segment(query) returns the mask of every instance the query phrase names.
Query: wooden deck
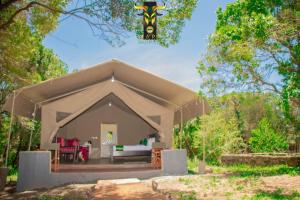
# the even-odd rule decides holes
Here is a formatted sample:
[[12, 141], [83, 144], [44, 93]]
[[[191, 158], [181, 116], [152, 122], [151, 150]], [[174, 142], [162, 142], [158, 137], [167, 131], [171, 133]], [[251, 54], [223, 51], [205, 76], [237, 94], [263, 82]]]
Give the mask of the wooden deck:
[[[58, 169], [54, 172], [108, 172], [120, 172], [135, 171], [156, 170], [161, 170], [156, 168], [155, 168], [146, 160], [130, 160], [124, 159], [116, 161], [113, 162], [108, 159], [99, 159], [97, 160], [91, 160], [85, 163], [86, 162], [76, 163], [60, 163]], [[53, 168], [52, 171], [54, 171]]]

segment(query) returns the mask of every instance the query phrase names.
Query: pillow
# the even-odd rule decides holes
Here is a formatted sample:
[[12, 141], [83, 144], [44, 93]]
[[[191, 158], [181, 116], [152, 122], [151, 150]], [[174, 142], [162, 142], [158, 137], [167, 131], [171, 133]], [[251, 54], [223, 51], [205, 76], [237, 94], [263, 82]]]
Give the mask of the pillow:
[[74, 138], [73, 141], [72, 146], [79, 146], [80, 144], [78, 139], [76, 138]]
[[79, 144], [79, 140], [76, 138], [71, 139], [67, 140], [67, 145], [70, 146], [78, 146]]
[[148, 142], [147, 138], [144, 138], [143, 143], [146, 147]]
[[153, 137], [149, 138], [148, 139], [148, 146], [152, 147], [152, 144], [155, 143], [155, 138]]
[[58, 137], [57, 139], [57, 143], [61, 144], [60, 145], [60, 147], [64, 147], [65, 145], [65, 139], [62, 137]]

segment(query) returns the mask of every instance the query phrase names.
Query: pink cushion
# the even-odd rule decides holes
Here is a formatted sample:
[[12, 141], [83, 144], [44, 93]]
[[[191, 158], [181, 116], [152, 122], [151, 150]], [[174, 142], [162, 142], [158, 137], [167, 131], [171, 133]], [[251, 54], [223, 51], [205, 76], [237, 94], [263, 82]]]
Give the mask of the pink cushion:
[[75, 153], [75, 147], [62, 147], [61, 149], [60, 147], [60, 152], [63, 153]]
[[79, 146], [79, 140], [76, 138], [71, 139], [67, 140], [68, 147], [69, 146]]
[[65, 145], [65, 139], [62, 137], [58, 137], [57, 139], [57, 143], [61, 144], [60, 145], [60, 147], [64, 147]]
[[84, 161], [88, 160], [89, 150], [89, 148], [87, 147], [82, 146], [80, 147], [80, 151], [82, 154], [83, 160], [86, 160]]

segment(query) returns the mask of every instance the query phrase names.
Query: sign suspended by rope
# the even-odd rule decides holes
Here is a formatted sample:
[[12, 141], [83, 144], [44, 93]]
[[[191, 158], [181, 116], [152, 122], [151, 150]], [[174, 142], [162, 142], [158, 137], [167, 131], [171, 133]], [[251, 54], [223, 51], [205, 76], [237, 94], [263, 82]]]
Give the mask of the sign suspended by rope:
[[163, 15], [157, 12], [158, 10], [162, 10], [166, 8], [165, 4], [162, 6], [158, 6], [156, 1], [147, 1], [145, 2], [144, 2], [143, 6], [136, 6], [135, 4], [134, 8], [138, 10], [143, 10], [143, 12], [137, 15], [143, 16], [143, 22], [144, 30], [143, 39], [146, 40], [156, 40], [157, 38], [157, 16], [161, 16]]

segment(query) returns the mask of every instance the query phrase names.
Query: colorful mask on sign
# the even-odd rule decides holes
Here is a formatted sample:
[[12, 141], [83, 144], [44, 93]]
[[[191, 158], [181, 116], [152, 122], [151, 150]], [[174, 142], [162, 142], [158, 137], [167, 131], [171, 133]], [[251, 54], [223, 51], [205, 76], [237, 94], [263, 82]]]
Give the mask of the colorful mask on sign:
[[135, 4], [134, 8], [139, 10], [143, 10], [143, 13], [139, 14], [139, 15], [143, 16], [144, 33], [143, 38], [143, 39], [148, 40], [154, 40], [156, 39], [157, 27], [157, 16], [161, 16], [162, 14], [156, 12], [159, 10], [165, 9], [167, 7], [164, 5], [162, 6], [158, 6], [156, 2], [144, 2], [144, 5], [142, 6], [136, 6]]

